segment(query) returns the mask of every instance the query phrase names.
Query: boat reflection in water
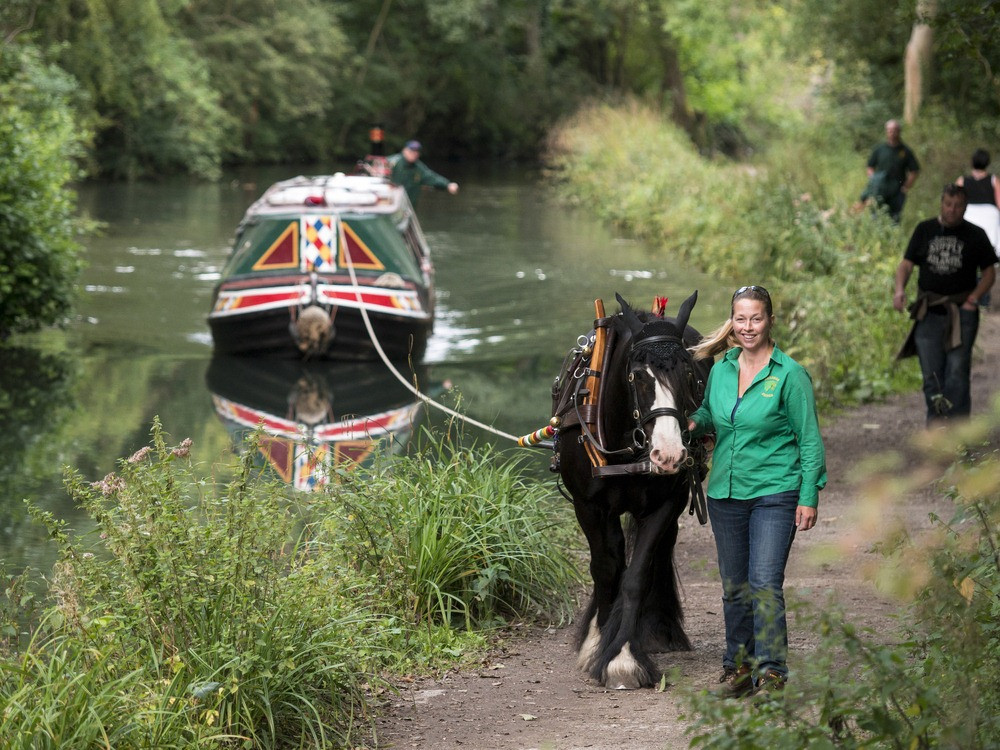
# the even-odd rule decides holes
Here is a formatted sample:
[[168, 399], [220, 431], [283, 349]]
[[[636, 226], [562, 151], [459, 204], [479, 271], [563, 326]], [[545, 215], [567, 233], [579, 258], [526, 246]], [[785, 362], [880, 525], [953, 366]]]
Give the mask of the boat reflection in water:
[[[259, 425], [263, 433], [259, 446], [260, 458], [286, 482], [300, 490], [309, 491], [333, 480], [338, 469], [352, 470], [370, 459], [377, 449], [396, 454], [406, 446], [421, 415], [422, 402], [404, 386], [382, 364], [316, 362], [217, 355], [211, 361], [206, 377], [216, 413], [225, 425], [237, 449], [242, 451]], [[423, 387], [422, 373], [417, 372], [417, 381]]]

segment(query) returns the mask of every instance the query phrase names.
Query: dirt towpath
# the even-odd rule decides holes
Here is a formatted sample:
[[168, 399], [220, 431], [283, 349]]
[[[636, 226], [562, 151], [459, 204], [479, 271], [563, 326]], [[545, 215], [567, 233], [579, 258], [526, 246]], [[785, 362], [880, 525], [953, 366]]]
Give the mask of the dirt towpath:
[[[574, 625], [561, 628], [515, 627], [504, 649], [492, 654], [478, 668], [423, 680], [404, 688], [379, 724], [379, 748], [445, 750], [579, 750], [638, 750], [686, 748], [681, 702], [675, 690], [608, 690], [597, 685], [575, 668]], [[878, 452], [903, 445], [924, 426], [922, 395], [914, 392], [824, 421], [822, 429], [827, 450], [829, 484], [821, 494], [818, 526], [796, 538], [787, 569], [786, 596], [821, 603], [832, 590], [856, 625], [889, 628], [896, 607], [865, 580], [863, 569], [877, 559], [863, 544], [855, 545], [839, 560], [820, 565], [811, 562], [810, 550], [823, 543], [849, 539], [856, 497], [851, 481], [852, 466]], [[721, 671], [724, 631], [712, 531], [685, 514], [675, 556], [682, 584], [685, 626], [694, 650], [659, 655], [656, 662], [665, 670], [680, 668], [683, 681], [696, 687], [712, 687]], [[983, 315], [973, 376], [973, 410], [983, 411], [1000, 387], [1000, 312]], [[790, 669], [816, 649], [816, 639], [791, 618], [789, 622]], [[929, 488], [915, 494], [907, 508], [908, 523], [924, 523], [928, 512], [947, 504]]]

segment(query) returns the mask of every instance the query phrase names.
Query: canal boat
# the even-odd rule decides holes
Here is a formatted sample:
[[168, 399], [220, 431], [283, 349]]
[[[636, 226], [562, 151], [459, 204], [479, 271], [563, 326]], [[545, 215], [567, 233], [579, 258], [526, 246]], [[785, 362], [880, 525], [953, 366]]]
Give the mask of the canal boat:
[[327, 176], [301, 176], [276, 183], [249, 207], [237, 230], [234, 245], [215, 290], [209, 321], [215, 352], [233, 354], [256, 354], [337, 359], [372, 359], [378, 355], [372, 337], [391, 359], [420, 361], [434, 321], [434, 271], [427, 243], [404, 190], [381, 176], [336, 174]]
[[[284, 358], [246, 357], [214, 354], [205, 377], [215, 411], [237, 451], [255, 450], [254, 463], [296, 489], [308, 492], [335, 481], [338, 473], [369, 464], [377, 453], [398, 453], [405, 448], [422, 413], [422, 403], [380, 363], [301, 361]], [[256, 444], [251, 439], [259, 428]], [[423, 379], [422, 371], [413, 377]], [[430, 388], [437, 394], [443, 388]]]

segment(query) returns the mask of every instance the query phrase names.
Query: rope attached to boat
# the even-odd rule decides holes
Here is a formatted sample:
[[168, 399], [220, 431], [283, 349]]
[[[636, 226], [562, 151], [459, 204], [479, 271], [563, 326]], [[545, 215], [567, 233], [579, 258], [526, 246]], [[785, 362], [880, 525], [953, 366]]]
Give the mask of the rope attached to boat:
[[356, 300], [369, 337], [377, 353], [385, 365], [398, 381], [423, 402], [442, 411], [455, 418], [503, 438], [508, 439], [524, 447], [521, 442], [522, 439], [462, 414], [444, 405], [437, 402], [416, 388], [398, 371], [384, 351], [377, 337], [362, 300], [361, 293], [361, 287], [358, 285], [350, 253], [344, 253]]

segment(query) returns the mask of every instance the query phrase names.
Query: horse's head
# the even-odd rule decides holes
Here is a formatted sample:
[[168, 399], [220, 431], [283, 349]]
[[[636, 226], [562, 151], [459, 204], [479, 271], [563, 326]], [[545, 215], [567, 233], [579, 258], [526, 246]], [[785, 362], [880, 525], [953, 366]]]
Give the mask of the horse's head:
[[634, 442], [648, 449], [651, 468], [656, 473], [674, 474], [684, 468], [689, 457], [687, 425], [690, 413], [698, 406], [700, 390], [692, 358], [685, 345], [684, 335], [688, 319], [697, 299], [697, 291], [682, 304], [676, 319], [662, 318], [646, 313], [636, 313], [620, 295], [615, 295], [622, 309], [623, 318], [630, 334], [626, 358], [626, 377], [631, 395], [634, 423]]

